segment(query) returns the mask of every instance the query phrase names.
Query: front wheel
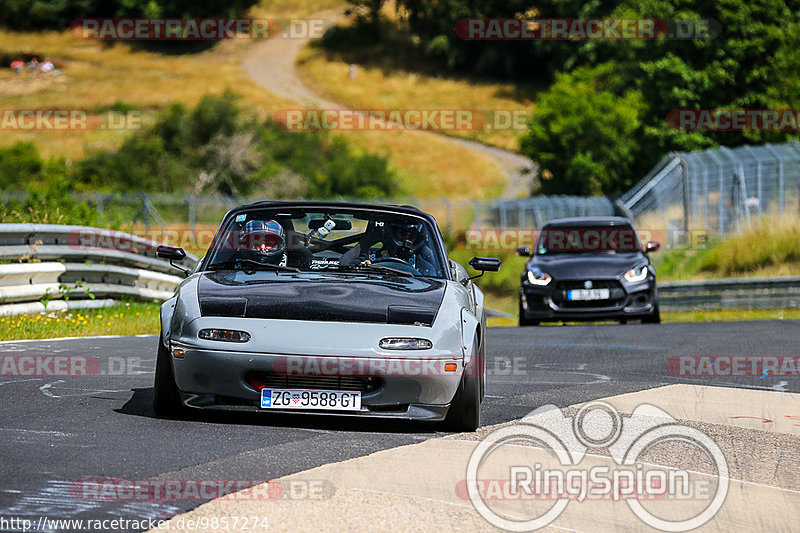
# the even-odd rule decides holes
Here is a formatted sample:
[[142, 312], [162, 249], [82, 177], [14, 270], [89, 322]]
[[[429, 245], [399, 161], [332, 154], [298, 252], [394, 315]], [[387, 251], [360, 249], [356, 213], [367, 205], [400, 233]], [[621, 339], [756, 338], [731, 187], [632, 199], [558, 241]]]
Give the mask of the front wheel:
[[520, 299], [518, 306], [519, 326], [538, 326], [540, 322], [538, 321], [529, 319], [525, 317], [524, 308]]
[[475, 363], [481, 364], [475, 359], [479, 356], [474, 356], [467, 368], [465, 368], [461, 381], [445, 418], [444, 423], [446, 429], [456, 432], [471, 432], [476, 430], [480, 425], [481, 383], [481, 372]]
[[659, 307], [657, 304], [651, 314], [646, 317], [642, 319], [642, 323], [647, 324], [657, 324], [661, 322], [660, 311]]
[[159, 339], [159, 345], [157, 357], [154, 384], [153, 407], [156, 415], [161, 416], [174, 416], [178, 414], [182, 411], [182, 405], [176, 384], [168, 350], [163, 344], [160, 336]]

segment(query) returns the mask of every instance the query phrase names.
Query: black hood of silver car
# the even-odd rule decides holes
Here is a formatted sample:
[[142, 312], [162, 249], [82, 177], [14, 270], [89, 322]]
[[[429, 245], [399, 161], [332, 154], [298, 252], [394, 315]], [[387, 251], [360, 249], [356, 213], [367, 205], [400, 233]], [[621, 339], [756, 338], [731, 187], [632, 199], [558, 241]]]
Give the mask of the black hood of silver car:
[[273, 319], [432, 325], [444, 296], [445, 282], [437, 279], [369, 273], [361, 274], [322, 272], [295, 273], [260, 271], [223, 270], [201, 274], [198, 286], [199, 304], [203, 316], [216, 316]]
[[581, 253], [556, 253], [534, 256], [527, 264], [537, 267], [557, 279], [607, 279], [619, 277], [628, 270], [646, 261], [644, 254], [636, 252], [623, 253], [597, 252], [585, 252]]

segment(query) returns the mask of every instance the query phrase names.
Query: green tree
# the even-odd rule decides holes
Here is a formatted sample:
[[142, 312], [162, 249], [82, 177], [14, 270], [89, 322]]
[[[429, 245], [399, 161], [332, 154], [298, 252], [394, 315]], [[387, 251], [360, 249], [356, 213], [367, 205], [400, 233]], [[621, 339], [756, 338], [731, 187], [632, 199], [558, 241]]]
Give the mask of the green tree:
[[549, 90], [540, 95], [536, 114], [532, 117], [529, 130], [521, 141], [521, 150], [539, 163], [540, 192], [546, 194], [600, 195], [621, 192], [633, 184], [631, 168], [639, 146], [635, 134], [641, 127], [640, 118], [646, 108], [641, 93], [635, 89], [618, 91], [619, 81], [614, 64], [608, 63], [594, 68], [582, 67], [569, 74], [560, 74]]

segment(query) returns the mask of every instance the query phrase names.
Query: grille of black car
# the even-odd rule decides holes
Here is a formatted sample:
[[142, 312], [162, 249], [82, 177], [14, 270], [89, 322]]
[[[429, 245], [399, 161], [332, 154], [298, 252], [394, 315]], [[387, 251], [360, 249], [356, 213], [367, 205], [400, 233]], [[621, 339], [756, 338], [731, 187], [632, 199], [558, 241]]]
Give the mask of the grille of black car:
[[611, 289], [618, 288], [622, 288], [618, 280], [591, 280], [591, 287], [586, 287], [585, 283], [587, 280], [562, 280], [557, 282], [555, 288], [561, 290], [567, 290], [593, 288], [595, 289], [606, 288]]
[[250, 372], [246, 377], [248, 383], [270, 389], [300, 389], [323, 390], [352, 391], [358, 391], [365, 393], [373, 391], [380, 387], [382, 379], [374, 377], [344, 376], [287, 376], [278, 374], [261, 372]]

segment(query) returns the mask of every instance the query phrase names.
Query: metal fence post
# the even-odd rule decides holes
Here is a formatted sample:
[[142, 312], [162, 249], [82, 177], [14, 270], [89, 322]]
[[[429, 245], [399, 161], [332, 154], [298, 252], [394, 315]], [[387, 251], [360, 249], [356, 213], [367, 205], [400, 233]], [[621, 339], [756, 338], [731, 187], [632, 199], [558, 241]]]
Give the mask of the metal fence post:
[[687, 162], [680, 153], [676, 154], [676, 155], [680, 161], [683, 193], [682, 197], [683, 205], [683, 231], [688, 232], [689, 230], [689, 198], [688, 181]]
[[187, 197], [187, 201], [189, 210], [188, 214], [189, 220], [189, 228], [192, 233], [194, 233], [196, 224], [196, 197], [190, 193]]
[[785, 178], [783, 160], [777, 152], [769, 142], [765, 146], [773, 155], [778, 163], [779, 194], [779, 199], [780, 211], [783, 215], [785, 208], [785, 187], [784, 182]]
[[102, 227], [104, 212], [103, 197], [101, 193], [95, 192], [96, 203], [96, 207], [97, 225]]

